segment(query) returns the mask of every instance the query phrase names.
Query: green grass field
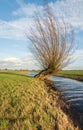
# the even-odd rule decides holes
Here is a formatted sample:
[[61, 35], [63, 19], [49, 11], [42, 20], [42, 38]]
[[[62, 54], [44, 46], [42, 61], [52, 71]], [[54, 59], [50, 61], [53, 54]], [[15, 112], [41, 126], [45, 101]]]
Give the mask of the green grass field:
[[[64, 114], [62, 110], [58, 107], [57, 103], [58, 98], [58, 94], [52, 90], [48, 94], [48, 90], [45, 83], [36, 78], [33, 78], [17, 74], [8, 73], [4, 72], [1, 72], [0, 75], [0, 130], [71, 130], [77, 130], [79, 129], [74, 129], [72, 123], [70, 123], [70, 122], [67, 115]], [[53, 92], [55, 96], [56, 95], [54, 99], [53, 97]]]
[[60, 74], [57, 75], [70, 78], [78, 80], [83, 81], [83, 70], [64, 70], [58, 73]]
[[64, 74], [71, 75], [78, 75], [83, 76], [83, 70], [64, 70], [60, 72], [60, 74]]

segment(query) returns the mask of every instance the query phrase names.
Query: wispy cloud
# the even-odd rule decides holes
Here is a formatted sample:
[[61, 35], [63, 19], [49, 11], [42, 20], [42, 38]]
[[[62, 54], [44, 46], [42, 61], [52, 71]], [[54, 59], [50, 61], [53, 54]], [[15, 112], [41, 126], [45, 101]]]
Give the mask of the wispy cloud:
[[23, 37], [23, 35], [22, 31], [21, 31], [16, 27], [15, 27], [10, 23], [12, 22], [0, 21], [0, 38], [5, 38], [18, 39]]
[[35, 4], [27, 4], [29, 5], [25, 5], [18, 9], [19, 10], [13, 11], [12, 15], [13, 14], [15, 16], [23, 16], [21, 17], [33, 16], [35, 11], [36, 11], [37, 8]]
[[15, 39], [26, 39], [25, 34], [26, 31], [29, 35], [29, 32], [30, 28], [33, 23], [32, 19], [27, 18], [23, 18], [18, 20], [12, 21], [10, 21], [8, 22], [0, 20], [0, 38], [4, 38]]
[[41, 12], [43, 10], [43, 6], [41, 5], [37, 5], [33, 3], [31, 3], [25, 4], [23, 0], [16, 0], [20, 7], [20, 8], [12, 12], [13, 15], [17, 16], [28, 17], [26, 16], [31, 17], [32, 17], [36, 11]]

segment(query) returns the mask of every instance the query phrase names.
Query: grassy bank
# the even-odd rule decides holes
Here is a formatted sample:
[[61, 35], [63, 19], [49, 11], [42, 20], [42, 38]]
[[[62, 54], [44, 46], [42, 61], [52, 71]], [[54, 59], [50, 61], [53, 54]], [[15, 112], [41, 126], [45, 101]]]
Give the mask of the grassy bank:
[[75, 128], [74, 127], [72, 122], [69, 118], [61, 109], [59, 104], [57, 103], [60, 103], [59, 94], [58, 92], [48, 88], [44, 82], [38, 79], [16, 74], [6, 73], [6, 72], [4, 73], [0, 73], [0, 130], [79, 130]]
[[75, 79], [81, 81], [83, 81], [83, 70], [64, 70], [60, 72], [59, 72], [58, 76], [61, 76], [70, 78]]

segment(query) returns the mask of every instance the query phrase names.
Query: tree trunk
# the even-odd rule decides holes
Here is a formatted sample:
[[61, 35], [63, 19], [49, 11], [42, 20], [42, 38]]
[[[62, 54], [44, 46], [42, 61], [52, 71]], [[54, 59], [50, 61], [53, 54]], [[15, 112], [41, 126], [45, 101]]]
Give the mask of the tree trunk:
[[41, 79], [45, 79], [52, 75], [52, 71], [50, 69], [46, 69], [41, 71], [36, 75], [33, 77], [37, 77]]

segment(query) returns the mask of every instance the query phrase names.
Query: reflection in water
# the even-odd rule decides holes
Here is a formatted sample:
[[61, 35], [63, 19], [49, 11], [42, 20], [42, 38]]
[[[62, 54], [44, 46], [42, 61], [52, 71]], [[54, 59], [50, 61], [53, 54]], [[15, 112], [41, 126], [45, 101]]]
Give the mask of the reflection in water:
[[33, 77], [37, 74], [39, 73], [37, 72], [30, 72], [28, 75], [32, 77]]
[[[73, 106], [71, 107], [77, 110], [76, 111], [83, 114], [83, 82], [78, 81], [67, 78], [60, 77], [54, 76], [53, 77], [52, 75], [51, 80], [53, 80], [56, 87], [62, 94], [65, 98], [67, 100], [65, 101], [69, 103]], [[31, 72], [30, 71], [29, 76], [34, 76], [38, 73], [36, 72]]]
[[[52, 76], [51, 79], [54, 83], [56, 88], [61, 92], [64, 97], [65, 97], [66, 101], [67, 102], [71, 105], [71, 109], [73, 110], [75, 114], [74, 114], [77, 119], [78, 123], [79, 122], [81, 130], [83, 130], [83, 82], [78, 81], [67, 78]], [[34, 76], [38, 73], [34, 72], [31, 72], [30, 71], [29, 76]]]
[[64, 96], [66, 100], [66, 102], [70, 103], [75, 110], [76, 107], [77, 112], [79, 112], [83, 114], [83, 82], [78, 81], [67, 78], [53, 76], [51, 78], [54, 82], [54, 83], [57, 88]]

